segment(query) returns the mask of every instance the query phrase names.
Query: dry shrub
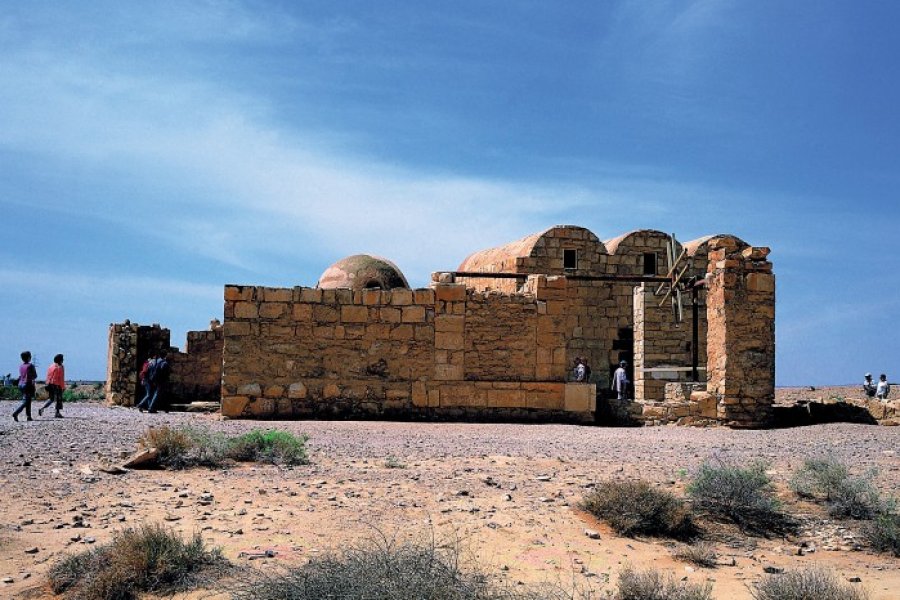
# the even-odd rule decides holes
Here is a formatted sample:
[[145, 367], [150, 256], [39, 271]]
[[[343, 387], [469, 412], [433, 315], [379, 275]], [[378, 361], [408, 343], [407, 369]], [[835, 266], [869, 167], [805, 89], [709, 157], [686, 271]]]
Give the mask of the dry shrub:
[[389, 600], [407, 598], [442, 600], [528, 600], [573, 598], [568, 594], [548, 589], [533, 591], [522, 589], [514, 590], [496, 581], [477, 568], [464, 568], [457, 545], [439, 546], [433, 543], [407, 543], [397, 544], [382, 537], [346, 551], [313, 559], [305, 565], [275, 573], [256, 573], [249, 582], [241, 585], [234, 595], [235, 600], [319, 600], [329, 598], [364, 598], [370, 600]]
[[780, 532], [791, 529], [795, 524], [779, 510], [780, 506], [774, 494], [769, 478], [765, 473], [767, 466], [764, 462], [754, 462], [748, 468], [718, 460], [702, 464], [695, 478], [688, 488], [688, 492], [693, 499], [695, 509], [714, 519], [733, 522], [745, 530], [759, 533]]
[[716, 568], [718, 556], [714, 545], [708, 542], [700, 542], [695, 544], [679, 546], [674, 553], [674, 556], [679, 559], [702, 567], [711, 568]]
[[875, 472], [870, 472], [860, 478], [852, 478], [846, 465], [832, 457], [805, 460], [803, 467], [796, 472], [789, 485], [799, 496], [824, 501], [827, 505], [829, 513], [834, 518], [869, 519], [884, 511], [884, 504], [872, 481]]
[[582, 507], [592, 514], [608, 523], [618, 533], [625, 536], [646, 535], [680, 538], [688, 538], [694, 535], [696, 531], [690, 512], [683, 502], [669, 492], [655, 488], [645, 481], [608, 481], [599, 484], [582, 500]]
[[172, 428], [168, 426], [150, 427], [138, 440], [138, 444], [145, 449], [154, 448], [159, 452], [158, 461], [160, 465], [169, 468], [181, 469], [191, 465], [190, 452], [194, 446], [194, 442], [188, 428]]
[[308, 438], [303, 435], [298, 436], [286, 431], [276, 430], [254, 430], [246, 434], [228, 440], [226, 454], [230, 458], [240, 461], [266, 462], [284, 465], [296, 465], [309, 464], [305, 445]]
[[618, 588], [614, 596], [615, 600], [712, 600], [712, 584], [694, 584], [676, 581], [671, 575], [664, 575], [657, 570], [637, 571], [627, 565], [621, 572], [619, 577]]
[[205, 569], [226, 564], [219, 551], [207, 549], [198, 534], [186, 543], [181, 536], [159, 525], [145, 525], [134, 529], [129, 528], [115, 534], [111, 542], [64, 558], [52, 566], [48, 574], [51, 590], [73, 600], [132, 600], [143, 592], [167, 593], [186, 589], [197, 582], [199, 573]]
[[173, 469], [182, 469], [196, 466], [219, 467], [232, 460], [262, 462], [285, 465], [308, 464], [305, 444], [308, 437], [278, 430], [255, 430], [236, 437], [228, 437], [220, 433], [186, 427], [174, 428], [163, 426], [148, 429], [138, 441], [142, 448], [156, 448], [159, 453], [158, 461], [161, 466]]
[[804, 570], [789, 571], [783, 574], [771, 575], [759, 582], [751, 592], [755, 600], [865, 600], [868, 596], [864, 588], [840, 581], [832, 572], [818, 567], [812, 567]]

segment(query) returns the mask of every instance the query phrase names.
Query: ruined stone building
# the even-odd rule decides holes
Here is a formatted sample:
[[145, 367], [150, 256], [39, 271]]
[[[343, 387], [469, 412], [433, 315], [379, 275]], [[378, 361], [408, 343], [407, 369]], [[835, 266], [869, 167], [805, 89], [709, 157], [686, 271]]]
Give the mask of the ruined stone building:
[[[774, 278], [767, 248], [752, 247], [732, 235], [707, 236], [682, 245], [663, 232], [642, 229], [603, 242], [582, 226], [556, 226], [503, 246], [473, 253], [454, 271], [434, 272], [429, 288], [411, 289], [401, 271], [390, 261], [364, 255], [349, 257], [326, 269], [315, 287], [278, 288], [227, 284], [224, 289], [224, 322], [205, 332], [189, 332], [186, 353], [177, 353], [173, 366], [177, 395], [187, 402], [200, 397], [220, 399], [222, 414], [236, 418], [381, 417], [386, 418], [519, 419], [585, 422], [720, 423], [744, 427], [766, 426], [774, 399]], [[112, 402], [133, 403], [139, 366], [151, 348], [169, 345], [168, 330], [126, 323], [111, 325], [108, 392]], [[623, 359], [633, 380], [633, 398], [619, 403], [608, 394], [611, 373]], [[589, 384], [570, 381], [575, 357], [584, 357], [593, 369]], [[680, 305], [658, 292], [682, 297]], [[668, 263], [680, 258], [673, 270]]]

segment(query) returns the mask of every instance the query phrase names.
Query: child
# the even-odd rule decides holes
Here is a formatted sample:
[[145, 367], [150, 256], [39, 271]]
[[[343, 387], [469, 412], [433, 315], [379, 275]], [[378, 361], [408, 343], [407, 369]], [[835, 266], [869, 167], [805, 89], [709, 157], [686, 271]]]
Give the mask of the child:
[[46, 377], [46, 382], [49, 393], [49, 398], [45, 404], [38, 411], [39, 416], [42, 416], [44, 410], [55, 402], [56, 405], [55, 418], [62, 418], [61, 410], [63, 399], [63, 391], [65, 387], [65, 380], [63, 362], [64, 358], [62, 354], [57, 354], [54, 358], [54, 362], [48, 369]]
[[36, 369], [31, 362], [32, 354], [28, 351], [24, 351], [20, 355], [23, 362], [19, 369], [19, 376], [18, 387], [22, 394], [22, 402], [12, 414], [14, 421], [18, 421], [18, 416], [24, 408], [26, 415], [27, 421], [32, 421], [31, 412], [31, 403], [34, 397], [35, 391], [35, 381], [37, 377]]

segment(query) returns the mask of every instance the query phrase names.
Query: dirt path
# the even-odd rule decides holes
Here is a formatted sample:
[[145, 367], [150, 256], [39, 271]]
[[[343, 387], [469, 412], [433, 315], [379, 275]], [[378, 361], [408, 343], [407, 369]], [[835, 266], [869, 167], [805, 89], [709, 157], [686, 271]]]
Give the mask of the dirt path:
[[[0, 519], [0, 578], [12, 577], [13, 583], [0, 584], [0, 595], [38, 597], [48, 566], [60, 555], [107, 541], [116, 529], [144, 522], [164, 522], [185, 533], [198, 531], [235, 563], [244, 563], [241, 552], [272, 548], [279, 554], [268, 563], [295, 563], [374, 535], [375, 529], [394, 536], [456, 538], [493, 571], [503, 572], [513, 581], [575, 581], [598, 589], [626, 563], [662, 568], [693, 581], [713, 581], [715, 598], [750, 598], [747, 586], [762, 577], [765, 565], [791, 569], [815, 563], [835, 568], [842, 577], [859, 577], [874, 599], [893, 598], [900, 587], [900, 560], [854, 549], [854, 525], [821, 522], [821, 511], [784, 494], [789, 510], [810, 522], [803, 534], [787, 539], [724, 539], [716, 544], [720, 555], [734, 558], [735, 565], [702, 570], [672, 559], [667, 541], [621, 539], [576, 508], [592, 482], [609, 478], [645, 478], [675, 492], [683, 492], [686, 476], [712, 455], [744, 461], [763, 459], [771, 463], [771, 473], [780, 489], [804, 458], [831, 452], [859, 471], [878, 468], [878, 484], [885, 492], [900, 493], [899, 428], [839, 424], [777, 431], [741, 431], [671, 427], [617, 429], [555, 425], [472, 424], [369, 422], [265, 422], [223, 421], [215, 415], [151, 415], [93, 404], [70, 404], [62, 421], [44, 418], [25, 424], [11, 421], [12, 403], [0, 403]], [[140, 434], [152, 424], [200, 426], [236, 434], [258, 427], [276, 427], [309, 435], [310, 465], [304, 467], [242, 466], [224, 470], [134, 471], [119, 476], [102, 473], [97, 467], [131, 452]], [[815, 553], [797, 556], [803, 542], [816, 546]], [[586, 528], [600, 532], [600, 540], [586, 536]]]

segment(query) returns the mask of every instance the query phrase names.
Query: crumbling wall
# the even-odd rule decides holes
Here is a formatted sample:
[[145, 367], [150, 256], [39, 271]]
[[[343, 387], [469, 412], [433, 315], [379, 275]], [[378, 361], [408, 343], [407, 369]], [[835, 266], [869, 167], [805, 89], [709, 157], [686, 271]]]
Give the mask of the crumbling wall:
[[719, 420], [736, 427], [762, 427], [771, 423], [775, 392], [775, 278], [772, 272], [772, 264], [767, 259], [770, 249], [755, 247], [742, 248], [732, 239], [723, 237], [711, 240], [709, 244], [709, 274], [707, 278], [708, 362], [708, 376], [707, 391], [717, 402]]
[[185, 352], [173, 352], [168, 356], [171, 366], [171, 396], [180, 403], [188, 403], [196, 401], [220, 402], [221, 392], [222, 360], [224, 340], [224, 330], [219, 320], [212, 320], [209, 331], [188, 331]]
[[143, 390], [139, 380], [140, 368], [151, 352], [170, 349], [170, 331], [155, 324], [148, 326], [142, 326], [127, 320], [122, 323], [110, 324], [108, 338], [108, 348], [106, 390], [106, 401], [112, 404], [127, 406], [134, 406], [143, 396]]
[[[567, 329], [565, 280], [550, 280], [543, 276], [527, 283], [532, 293], [512, 299], [466, 290], [464, 285], [453, 283], [450, 274], [437, 274], [432, 289], [360, 290], [226, 286], [223, 391], [222, 413], [234, 417], [368, 416], [476, 418], [534, 418], [572, 420], [592, 420], [594, 385], [567, 384], [566, 343]], [[489, 350], [501, 350], [512, 348], [503, 359], [488, 358]], [[535, 345], [539, 339], [549, 344], [540, 354]]]
[[192, 331], [187, 334], [187, 352], [183, 353], [170, 345], [170, 330], [159, 325], [142, 326], [127, 320], [122, 323], [110, 324], [108, 340], [106, 399], [111, 404], [133, 406], [144, 396], [144, 390], [139, 381], [141, 367], [151, 354], [166, 351], [171, 366], [170, 389], [170, 403], [188, 403], [199, 400], [218, 401], [221, 396], [222, 349], [224, 338], [224, 332], [219, 321], [212, 321], [210, 331]]

